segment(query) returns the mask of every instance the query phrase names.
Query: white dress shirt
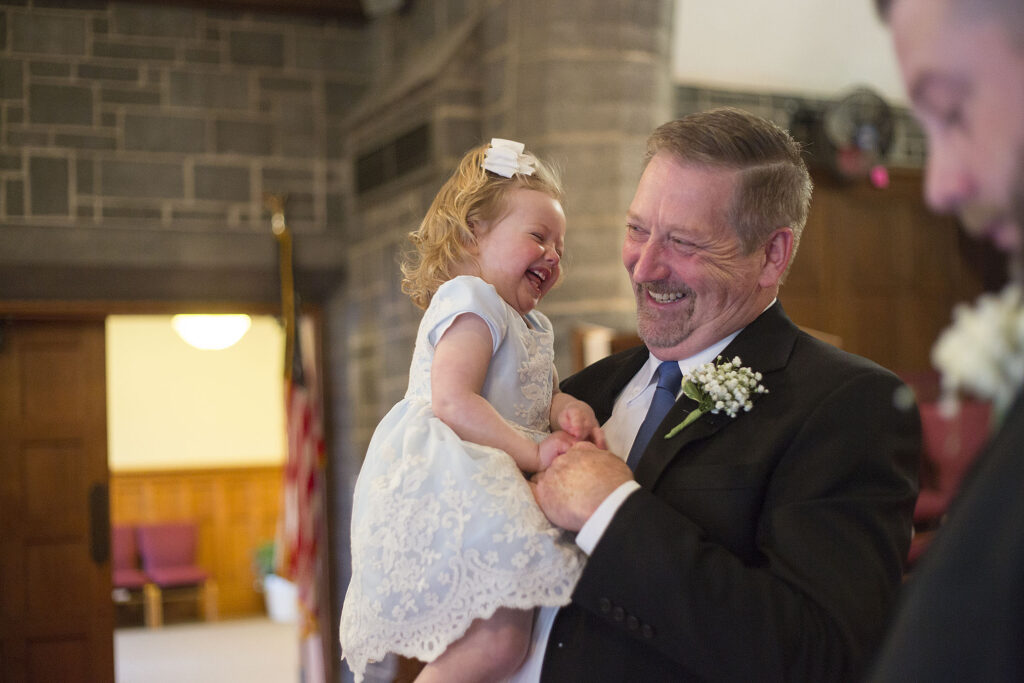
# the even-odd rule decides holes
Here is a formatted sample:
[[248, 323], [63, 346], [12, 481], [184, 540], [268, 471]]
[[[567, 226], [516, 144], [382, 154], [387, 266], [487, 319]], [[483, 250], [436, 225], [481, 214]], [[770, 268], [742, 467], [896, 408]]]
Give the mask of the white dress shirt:
[[[608, 450], [625, 460], [637, 433], [648, 411], [656, 389], [655, 372], [661, 362], [652, 355], [617, 397], [610, 417], [602, 427], [608, 444]], [[542, 607], [536, 611], [530, 649], [524, 664], [508, 681], [508, 683], [538, 683], [549, 636], [559, 607]], [[622, 484], [602, 502], [578, 533], [576, 543], [588, 555], [593, 551], [617, 510], [631, 493], [641, 487], [634, 479]], [[737, 331], [695, 355], [678, 362], [683, 373], [689, 369], [714, 360], [739, 333]]]

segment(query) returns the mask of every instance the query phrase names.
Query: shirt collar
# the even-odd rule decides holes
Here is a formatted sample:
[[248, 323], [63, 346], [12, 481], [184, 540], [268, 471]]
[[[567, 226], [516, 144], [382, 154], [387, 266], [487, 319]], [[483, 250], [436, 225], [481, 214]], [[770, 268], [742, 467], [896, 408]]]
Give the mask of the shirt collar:
[[[637, 399], [654, 380], [655, 371], [662, 362], [650, 353], [647, 360], [623, 391], [627, 404]], [[701, 351], [687, 358], [678, 361], [680, 369], [684, 373], [689, 369], [715, 360], [743, 329], [743, 327]], [[778, 299], [774, 298], [764, 310], [767, 311]]]

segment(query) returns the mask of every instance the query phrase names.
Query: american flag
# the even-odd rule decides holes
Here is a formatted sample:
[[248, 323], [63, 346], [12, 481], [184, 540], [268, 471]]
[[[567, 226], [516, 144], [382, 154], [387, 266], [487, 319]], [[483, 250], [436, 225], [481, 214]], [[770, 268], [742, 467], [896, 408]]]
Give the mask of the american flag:
[[301, 343], [296, 333], [291, 376], [285, 380], [285, 389], [288, 456], [284, 472], [284, 491], [278, 562], [282, 575], [296, 583], [300, 602], [303, 635], [317, 632], [317, 572], [318, 540], [322, 506], [322, 475], [325, 456], [318, 402], [306, 382], [306, 372], [302, 365]]
[[283, 209], [273, 214], [274, 231], [279, 241], [283, 313], [285, 328], [285, 382], [287, 457], [284, 473], [282, 508], [278, 531], [276, 564], [278, 573], [296, 584], [299, 602], [301, 679], [305, 683], [319, 683], [325, 680], [322, 640], [319, 629], [320, 620], [318, 586], [320, 582], [318, 559], [323, 518], [323, 490], [325, 453], [319, 403], [317, 398], [314, 367], [305, 365], [293, 282], [290, 232], [284, 222]]

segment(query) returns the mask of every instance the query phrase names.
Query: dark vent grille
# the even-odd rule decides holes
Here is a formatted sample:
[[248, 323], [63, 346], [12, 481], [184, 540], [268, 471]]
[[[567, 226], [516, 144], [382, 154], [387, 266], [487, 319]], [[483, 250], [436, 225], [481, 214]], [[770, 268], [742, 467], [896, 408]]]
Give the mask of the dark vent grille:
[[377, 147], [366, 151], [359, 155], [356, 161], [356, 187], [359, 195], [388, 183], [429, 164], [431, 160], [430, 123], [425, 123]]

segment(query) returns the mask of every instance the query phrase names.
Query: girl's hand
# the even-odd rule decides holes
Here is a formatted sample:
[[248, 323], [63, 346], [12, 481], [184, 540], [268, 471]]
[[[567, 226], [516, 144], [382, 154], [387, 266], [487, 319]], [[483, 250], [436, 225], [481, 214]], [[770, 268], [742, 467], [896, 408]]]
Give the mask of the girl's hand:
[[548, 467], [554, 459], [566, 452], [577, 440], [571, 435], [564, 431], [555, 431], [549, 435], [537, 445], [539, 466], [538, 471], [542, 471]]
[[558, 416], [558, 427], [568, 433], [577, 441], [592, 441], [598, 448], [603, 449], [607, 447], [603, 433], [592, 409], [588, 404], [577, 399], [572, 399], [566, 402]]

